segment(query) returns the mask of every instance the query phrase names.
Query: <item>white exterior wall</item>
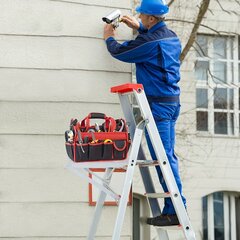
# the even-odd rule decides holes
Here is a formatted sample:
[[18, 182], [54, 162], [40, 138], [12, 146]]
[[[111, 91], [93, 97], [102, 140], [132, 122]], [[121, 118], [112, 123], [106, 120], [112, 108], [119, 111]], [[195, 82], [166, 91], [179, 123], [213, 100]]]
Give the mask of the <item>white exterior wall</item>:
[[[227, 191], [240, 192], [240, 144], [239, 137], [223, 137], [215, 136], [204, 137], [202, 133], [196, 133], [196, 80], [194, 74], [195, 53], [192, 49], [182, 67], [182, 80], [181, 84], [182, 90], [182, 95], [181, 99], [182, 105], [182, 112], [188, 112], [181, 115], [178, 126], [177, 146], [176, 150], [181, 159], [181, 170], [183, 181], [183, 188], [188, 201], [188, 211], [195, 230], [197, 235], [197, 239], [202, 239], [202, 197], [217, 191]], [[205, 17], [203, 24], [218, 31], [227, 32], [223, 35], [236, 35], [240, 34], [240, 9], [239, 4], [235, 1], [220, 1], [223, 8], [228, 11], [235, 11], [236, 14], [232, 13], [230, 14], [222, 10], [216, 1], [211, 1], [210, 8]], [[199, 33], [215, 34], [211, 30], [201, 27]]]
[[[109, 87], [131, 81], [131, 66], [118, 62], [110, 57], [107, 51], [102, 37], [103, 29], [102, 16], [116, 8], [120, 8], [123, 13], [129, 13], [131, 8], [131, 0], [114, 1], [74, 0], [69, 1], [43, 0], [1, 0], [0, 7], [0, 124], [0, 239], [86, 239], [94, 207], [88, 207], [88, 186], [86, 182], [64, 169], [67, 157], [64, 144], [64, 131], [68, 129], [69, 122], [72, 117], [82, 118], [92, 111], [104, 112], [115, 117], [122, 116], [117, 97], [109, 92]], [[106, 207], [99, 229], [97, 240], [109, 240], [113, 230], [116, 207]], [[131, 207], [127, 211], [121, 239], [127, 240], [131, 239]], [[122, 40], [132, 38], [132, 33], [126, 28], [121, 27], [121, 32], [117, 38]]]
[[[131, 6], [131, 0], [112, 1], [82, 0], [61, 1], [53, 0], [1, 0], [0, 5], [0, 102], [0, 238], [4, 240], [16, 238], [27, 239], [85, 239], [93, 212], [93, 207], [88, 207], [88, 185], [76, 176], [64, 169], [66, 158], [63, 133], [68, 127], [68, 123], [71, 117], [82, 118], [91, 111], [101, 111], [117, 117], [122, 116], [117, 97], [108, 93], [111, 86], [131, 81], [131, 65], [121, 63], [111, 58], [107, 52], [102, 37], [102, 29], [101, 16], [115, 8], [119, 8], [125, 13], [129, 13]], [[203, 137], [196, 133], [195, 95], [194, 62], [194, 53], [190, 52], [182, 66], [181, 95], [182, 112], [177, 127], [177, 142], [176, 151], [180, 158], [180, 169], [183, 181], [183, 189], [188, 201], [188, 211], [197, 235], [197, 239], [201, 239], [202, 225], [202, 197], [210, 193], [223, 190], [240, 191], [240, 153], [239, 138]], [[229, 14], [221, 10], [214, 0], [211, 9], [203, 23], [218, 30], [240, 33], [239, 14]], [[116, 211], [116, 207], [106, 207], [98, 232], [99, 240], [110, 240]], [[179, 8], [178, 3], [174, 2], [170, 17], [177, 16], [191, 19], [196, 12], [191, 1], [185, 1], [187, 8]], [[184, 44], [191, 27], [187, 24], [167, 23], [173, 30], [177, 31]], [[131, 208], [128, 207], [121, 239], [126, 240], [131, 239]], [[239, 5], [233, 0], [225, 0], [220, 2], [228, 10], [239, 11]], [[144, 193], [139, 174], [135, 173], [134, 192]], [[118, 39], [131, 39], [131, 32], [126, 28], [120, 26]], [[213, 33], [209, 29], [201, 28], [202, 33]], [[173, 239], [184, 239], [178, 233]], [[154, 180], [158, 182], [156, 175]]]
[[[193, 47], [183, 62], [181, 69], [181, 79], [180, 83], [181, 89], [181, 114], [176, 127], [177, 132], [176, 139], [176, 152], [179, 158], [180, 164], [180, 171], [183, 183], [183, 192], [187, 200], [187, 210], [198, 240], [202, 240], [202, 197], [217, 191], [227, 191], [240, 192], [240, 144], [239, 137], [225, 137], [213, 136], [205, 137], [196, 131], [196, 80], [194, 75], [195, 55]], [[226, 11], [236, 11], [230, 14], [222, 10], [215, 0], [212, 0], [209, 9], [203, 21], [203, 24], [218, 31], [225, 31], [224, 35], [240, 34], [240, 9], [239, 4], [235, 1], [224, 0], [220, 2]], [[187, 21], [193, 21], [199, 8], [195, 7], [196, 1], [175, 1], [172, 5], [167, 19], [183, 19]], [[167, 25], [179, 35], [184, 47], [192, 29], [192, 24], [168, 21]], [[137, 174], [134, 183], [134, 190], [140, 194], [144, 194], [143, 186], [139, 174]], [[169, 231], [171, 238], [169, 239], [180, 240], [185, 239], [182, 234], [177, 231]], [[201, 27], [198, 33], [216, 34], [209, 29]], [[153, 177], [158, 187], [159, 182], [154, 169], [152, 169]], [[155, 229], [151, 226], [151, 240], [156, 236]], [[162, 191], [160, 187], [157, 191]]]

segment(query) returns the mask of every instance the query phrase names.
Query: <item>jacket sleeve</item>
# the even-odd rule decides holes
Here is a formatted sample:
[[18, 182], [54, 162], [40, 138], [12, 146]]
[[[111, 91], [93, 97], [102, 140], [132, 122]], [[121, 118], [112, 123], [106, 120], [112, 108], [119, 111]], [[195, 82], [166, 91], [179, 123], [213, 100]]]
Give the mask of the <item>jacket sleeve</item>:
[[131, 63], [138, 63], [143, 62], [147, 60], [152, 57], [151, 53], [154, 48], [154, 44], [153, 44], [145, 39], [144, 36], [140, 35], [134, 40], [125, 42], [122, 44], [118, 43], [113, 37], [110, 37], [106, 40], [107, 48], [111, 55], [115, 58], [121, 61]]

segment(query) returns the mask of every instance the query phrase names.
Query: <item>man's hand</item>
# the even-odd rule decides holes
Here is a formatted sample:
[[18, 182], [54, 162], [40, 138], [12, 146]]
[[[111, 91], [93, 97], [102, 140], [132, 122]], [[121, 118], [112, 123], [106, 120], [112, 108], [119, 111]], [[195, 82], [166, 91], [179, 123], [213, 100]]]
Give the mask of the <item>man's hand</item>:
[[105, 40], [109, 38], [110, 37], [115, 37], [115, 30], [112, 25], [113, 24], [106, 24], [104, 28], [104, 38]]
[[127, 25], [129, 27], [133, 29], [138, 30], [140, 26], [140, 24], [136, 18], [132, 16], [123, 16], [121, 19], [121, 21]]

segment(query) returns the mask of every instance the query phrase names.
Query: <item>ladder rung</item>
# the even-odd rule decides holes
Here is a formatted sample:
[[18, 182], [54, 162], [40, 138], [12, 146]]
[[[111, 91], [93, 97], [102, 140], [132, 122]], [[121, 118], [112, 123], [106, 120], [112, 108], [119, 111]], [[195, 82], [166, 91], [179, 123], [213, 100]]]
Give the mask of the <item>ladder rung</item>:
[[170, 197], [170, 192], [165, 192], [167, 193], [145, 193], [145, 196], [149, 198], [166, 198]]
[[156, 226], [154, 227], [160, 228], [166, 230], [182, 230], [182, 225], [174, 225], [172, 226]]
[[148, 160], [137, 160], [137, 165], [139, 165], [139, 167], [144, 167], [155, 166], [159, 165], [158, 161]]

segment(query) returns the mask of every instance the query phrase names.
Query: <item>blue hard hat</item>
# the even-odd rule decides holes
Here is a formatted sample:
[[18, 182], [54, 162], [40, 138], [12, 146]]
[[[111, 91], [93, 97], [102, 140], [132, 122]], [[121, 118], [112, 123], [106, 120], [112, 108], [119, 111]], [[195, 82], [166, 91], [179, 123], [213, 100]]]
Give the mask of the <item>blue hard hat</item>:
[[139, 13], [147, 14], [148, 15], [163, 15], [169, 12], [169, 7], [166, 5], [165, 0], [142, 0], [141, 5], [136, 8], [136, 11]]

